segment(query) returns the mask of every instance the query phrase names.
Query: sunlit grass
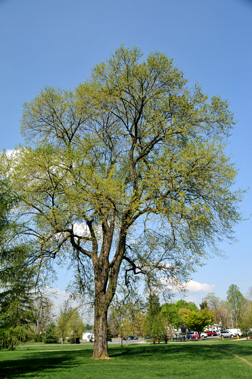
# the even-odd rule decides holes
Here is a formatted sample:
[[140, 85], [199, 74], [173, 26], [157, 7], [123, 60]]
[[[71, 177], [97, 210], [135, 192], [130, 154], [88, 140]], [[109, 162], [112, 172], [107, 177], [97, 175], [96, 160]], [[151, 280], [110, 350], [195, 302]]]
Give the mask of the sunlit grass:
[[64, 346], [62, 351], [60, 346], [25, 346], [12, 352], [0, 351], [0, 378], [57, 378], [114, 379], [127, 379], [131, 378], [138, 379], [167, 378], [225, 378], [252, 378], [252, 367], [231, 353], [239, 355], [252, 363], [252, 341], [228, 341], [206, 341], [191, 343], [175, 343], [164, 345], [133, 344], [122, 348], [117, 345], [109, 345], [110, 360], [92, 360], [92, 345]]

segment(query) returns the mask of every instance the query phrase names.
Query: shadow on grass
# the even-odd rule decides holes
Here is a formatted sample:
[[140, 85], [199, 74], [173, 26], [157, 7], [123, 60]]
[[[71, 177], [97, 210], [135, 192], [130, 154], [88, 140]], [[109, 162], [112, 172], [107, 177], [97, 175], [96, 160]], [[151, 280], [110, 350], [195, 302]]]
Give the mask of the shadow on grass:
[[60, 375], [59, 371], [64, 370], [65, 371], [79, 365], [81, 360], [81, 364], [90, 363], [92, 354], [92, 350], [86, 350], [76, 351], [65, 351], [31, 352], [15, 352], [2, 353], [6, 356], [12, 358], [10, 359], [2, 361], [0, 352], [0, 379], [5, 378], [9, 378], [22, 377], [25, 373], [27, 377], [36, 377], [37, 372], [41, 376], [43, 376], [43, 371], [45, 376], [52, 372], [53, 370], [57, 370], [57, 374]]
[[160, 360], [164, 361], [164, 360], [184, 361], [203, 361], [235, 359], [235, 357], [229, 353], [225, 353], [223, 350], [229, 351], [239, 355], [245, 358], [249, 356], [252, 361], [252, 343], [247, 345], [236, 342], [231, 344], [222, 342], [220, 343], [200, 344], [196, 343], [184, 343], [161, 345], [154, 345], [130, 346], [119, 349], [111, 350], [110, 355], [112, 357], [120, 357], [124, 360], [130, 359], [131, 360], [138, 360], [141, 355], [141, 360], [151, 361]]
[[236, 354], [252, 362], [252, 341], [238, 342], [238, 341], [234, 343], [223, 343], [213, 346], [217, 349], [222, 349], [230, 352], [231, 353]]
[[208, 345], [190, 344], [183, 343], [179, 344], [175, 344], [159, 345], [137, 346], [130, 346], [123, 348], [120, 350], [118, 349], [110, 352], [110, 357], [121, 357], [121, 359], [130, 360], [140, 360], [139, 359], [148, 361], [167, 360], [184, 361], [191, 360], [203, 361], [207, 359], [223, 359], [223, 352], [215, 349]]
[[41, 352], [35, 351], [28, 351], [0, 352], [0, 378], [19, 378], [23, 376], [33, 378], [37, 376], [42, 377], [52, 377], [59, 378], [68, 372], [71, 373], [82, 366], [84, 372], [90, 372], [90, 376], [95, 371], [101, 369], [105, 366], [120, 365], [120, 363], [129, 361], [136, 366], [139, 362], [149, 364], [157, 362], [164, 364], [186, 362], [194, 363], [197, 365], [207, 361], [209, 362], [214, 361], [215, 363], [225, 360], [232, 360], [236, 358], [233, 355], [225, 352], [222, 349], [239, 354], [240, 351], [243, 357], [250, 356], [252, 359], [252, 354], [251, 350], [252, 344], [242, 344], [242, 345], [226, 343], [207, 344], [189, 343], [177, 343], [179, 344], [157, 345], [131, 345], [127, 347], [109, 345], [109, 354], [112, 359], [105, 361], [100, 360], [96, 361], [91, 359], [92, 353], [91, 349], [60, 351], [47, 351]]

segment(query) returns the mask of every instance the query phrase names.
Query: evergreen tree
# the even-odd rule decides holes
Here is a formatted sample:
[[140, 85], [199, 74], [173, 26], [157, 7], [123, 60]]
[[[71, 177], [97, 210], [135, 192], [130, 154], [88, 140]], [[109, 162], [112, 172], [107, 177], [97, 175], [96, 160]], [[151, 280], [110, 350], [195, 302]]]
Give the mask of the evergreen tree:
[[[161, 307], [160, 308], [160, 303], [159, 298], [156, 294], [152, 293], [148, 297], [146, 306], [147, 308], [147, 313], [145, 317], [144, 324], [144, 330], [146, 335], [152, 334], [152, 330], [155, 319], [156, 320], [159, 315]], [[157, 329], [156, 327], [155, 331]], [[159, 317], [158, 320], [159, 322]]]
[[47, 343], [45, 344], [57, 343], [58, 341], [58, 337], [56, 335], [56, 326], [54, 322], [50, 322], [46, 329], [45, 330], [43, 334], [43, 342]]
[[28, 264], [28, 257], [32, 248], [31, 244], [22, 239], [16, 240], [13, 236], [19, 233], [23, 225], [18, 225], [15, 221], [13, 215], [18, 202], [16, 198], [10, 196], [8, 189], [8, 183], [5, 181], [0, 181], [0, 316], [0, 335], [2, 345], [9, 345], [12, 350], [14, 344], [24, 340], [33, 334], [30, 326], [35, 322], [34, 308], [35, 266]]
[[152, 333], [153, 343], [154, 343], [157, 341], [159, 344], [162, 338], [163, 340], [166, 336], [166, 332], [167, 333], [161, 316], [160, 315], [156, 315], [153, 320], [151, 332]]

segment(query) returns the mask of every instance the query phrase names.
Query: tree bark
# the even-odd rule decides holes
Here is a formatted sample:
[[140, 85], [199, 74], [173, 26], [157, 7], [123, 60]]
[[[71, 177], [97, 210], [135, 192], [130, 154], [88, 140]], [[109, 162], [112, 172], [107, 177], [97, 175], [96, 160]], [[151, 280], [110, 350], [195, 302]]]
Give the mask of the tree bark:
[[100, 307], [98, 301], [95, 301], [94, 323], [94, 339], [93, 358], [96, 359], [109, 359], [108, 351], [107, 334], [107, 309], [104, 309], [104, 307]]
[[[101, 253], [99, 258], [94, 257], [93, 259], [95, 282], [95, 300], [94, 323], [94, 340], [93, 359], [109, 359], [107, 337], [107, 314], [109, 306], [114, 296], [117, 284], [118, 275], [125, 247], [125, 232], [121, 233], [122, 236], [119, 239], [116, 257], [109, 270], [108, 255], [110, 254], [105, 254], [105, 256]], [[111, 240], [108, 248], [110, 248], [112, 239]]]

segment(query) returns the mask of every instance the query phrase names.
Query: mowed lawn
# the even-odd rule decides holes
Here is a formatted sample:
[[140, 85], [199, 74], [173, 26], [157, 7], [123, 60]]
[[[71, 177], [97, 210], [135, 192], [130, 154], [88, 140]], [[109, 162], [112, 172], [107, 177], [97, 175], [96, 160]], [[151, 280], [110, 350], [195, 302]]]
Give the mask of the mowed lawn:
[[109, 345], [110, 360], [92, 360], [92, 346], [64, 346], [63, 350], [57, 346], [36, 346], [20, 348], [12, 352], [0, 351], [0, 378], [72, 378], [100, 379], [107, 378], [123, 379], [183, 378], [252, 378], [252, 341], [207, 341], [198, 341], [186, 343], [173, 343], [156, 345], [136, 344], [121, 348], [117, 345]]

